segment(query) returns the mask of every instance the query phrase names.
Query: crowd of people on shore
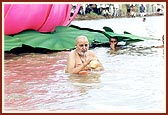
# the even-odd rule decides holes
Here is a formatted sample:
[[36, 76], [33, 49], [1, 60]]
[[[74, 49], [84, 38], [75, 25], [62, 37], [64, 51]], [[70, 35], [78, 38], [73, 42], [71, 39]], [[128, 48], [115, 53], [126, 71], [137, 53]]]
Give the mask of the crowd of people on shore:
[[[78, 14], [82, 16], [86, 15], [92, 12], [98, 15], [101, 15], [107, 17], [118, 17], [125, 16], [130, 17], [143, 16], [147, 15], [147, 8], [142, 4], [137, 5], [133, 4], [125, 4], [120, 6], [119, 4], [84, 4], [86, 5], [81, 5], [80, 10], [79, 8]], [[156, 12], [152, 12], [154, 13], [150, 15], [161, 15], [161, 12], [163, 12], [163, 8], [158, 7], [156, 10]], [[71, 15], [73, 15], [74, 12], [76, 7], [75, 5], [72, 5]], [[120, 7], [123, 7], [124, 5], [125, 9], [123, 12], [123, 8]]]

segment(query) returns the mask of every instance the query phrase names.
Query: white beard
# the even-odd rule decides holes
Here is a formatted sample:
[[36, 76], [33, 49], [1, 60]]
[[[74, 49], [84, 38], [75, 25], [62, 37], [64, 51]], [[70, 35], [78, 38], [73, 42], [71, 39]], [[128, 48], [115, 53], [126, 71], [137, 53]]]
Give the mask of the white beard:
[[76, 50], [79, 55], [83, 57], [85, 57], [87, 53], [87, 51], [85, 52], [80, 51]]

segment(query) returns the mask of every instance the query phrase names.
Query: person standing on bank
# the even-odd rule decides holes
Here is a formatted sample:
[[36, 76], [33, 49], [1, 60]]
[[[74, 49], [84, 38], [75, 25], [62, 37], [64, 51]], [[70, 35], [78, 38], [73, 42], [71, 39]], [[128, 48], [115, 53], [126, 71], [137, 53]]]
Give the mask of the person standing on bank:
[[75, 45], [75, 49], [71, 51], [68, 57], [67, 62], [67, 66], [65, 71], [66, 73], [79, 74], [87, 73], [93, 69], [97, 71], [105, 70], [104, 69], [102, 65], [95, 54], [95, 53], [87, 49], [89, 49], [89, 44], [88, 40], [86, 36], [79, 36], [76, 38]]
[[162, 37], [162, 42], [163, 44], [159, 46], [155, 46], [155, 48], [164, 48], [164, 34]]

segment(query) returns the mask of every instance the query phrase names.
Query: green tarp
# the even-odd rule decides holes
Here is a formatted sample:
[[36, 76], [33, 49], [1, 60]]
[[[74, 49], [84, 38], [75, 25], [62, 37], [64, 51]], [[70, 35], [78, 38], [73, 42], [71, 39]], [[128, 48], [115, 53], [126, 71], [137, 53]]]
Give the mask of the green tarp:
[[34, 48], [43, 48], [51, 50], [55, 50], [59, 51], [64, 50], [70, 50], [74, 48], [75, 47], [74, 44], [76, 37], [80, 35], [84, 35], [87, 36], [89, 41], [90, 45], [97, 44], [101, 44], [108, 43], [109, 41], [110, 36], [117, 36], [119, 41], [131, 42], [135, 42], [144, 40], [149, 39], [153, 39], [155, 38], [143, 37], [133, 35], [127, 32], [124, 33], [126, 34], [118, 34], [113, 32], [111, 28], [107, 27], [104, 28], [106, 28], [105, 31], [95, 30], [88, 28], [81, 28], [77, 26], [72, 25], [70, 26], [57, 26], [54, 32], [50, 33], [42, 33], [32, 30], [30, 30], [24, 31], [18, 34], [10, 36], [4, 36], [4, 51], [9, 51], [13, 49], [13, 48], [22, 47], [22, 45], [26, 45], [30, 46]]

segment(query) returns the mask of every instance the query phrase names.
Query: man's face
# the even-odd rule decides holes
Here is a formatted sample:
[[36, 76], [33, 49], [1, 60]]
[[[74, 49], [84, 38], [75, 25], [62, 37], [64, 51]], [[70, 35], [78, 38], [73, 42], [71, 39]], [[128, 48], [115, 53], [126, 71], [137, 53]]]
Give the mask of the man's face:
[[76, 45], [76, 51], [77, 51], [79, 55], [83, 55], [87, 52], [89, 48], [89, 44], [87, 40], [85, 39], [82, 39], [78, 40], [78, 41]]
[[117, 44], [118, 44], [118, 42], [116, 38], [111, 38], [110, 41], [110, 45], [111, 49], [115, 49]]
[[116, 45], [118, 42], [115, 38], [111, 38], [110, 40], [110, 44], [112, 44]]

